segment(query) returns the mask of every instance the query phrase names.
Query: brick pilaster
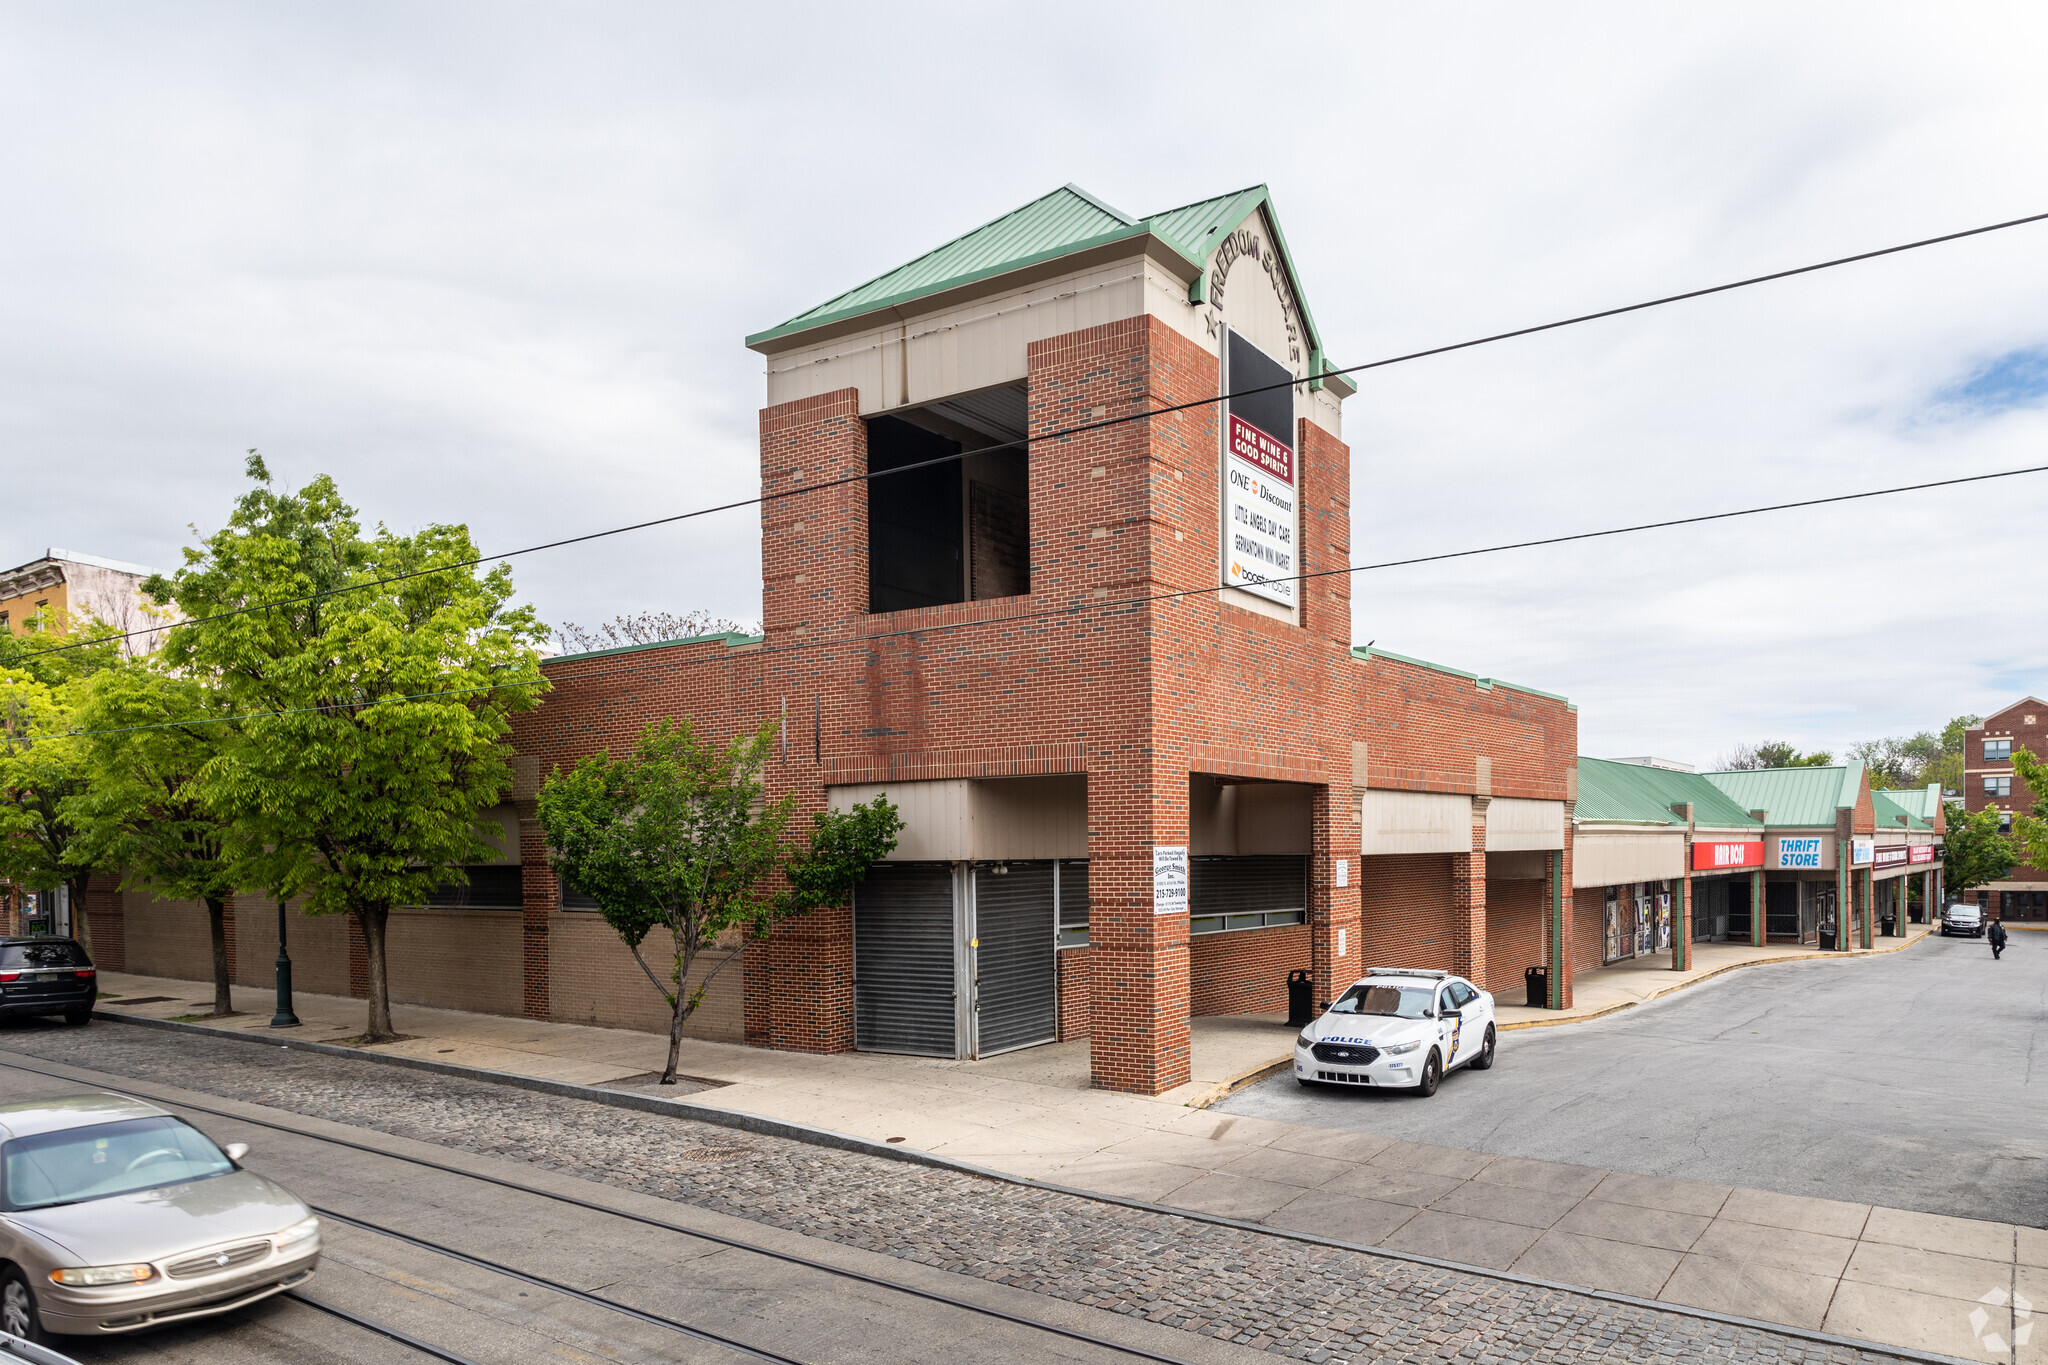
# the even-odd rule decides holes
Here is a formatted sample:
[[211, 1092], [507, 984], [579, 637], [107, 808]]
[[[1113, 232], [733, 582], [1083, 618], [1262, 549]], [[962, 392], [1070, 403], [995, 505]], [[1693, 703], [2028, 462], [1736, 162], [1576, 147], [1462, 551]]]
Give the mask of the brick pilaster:
[[560, 898], [558, 879], [547, 855], [545, 837], [531, 801], [516, 802], [521, 865], [522, 911], [522, 1015], [539, 1020], [551, 1017], [551, 923]]
[[367, 948], [359, 920], [352, 912], [344, 915], [348, 928], [348, 966], [350, 995], [356, 999], [367, 999], [369, 993], [368, 978]]
[[[1310, 906], [1312, 928], [1312, 966], [1316, 1005], [1321, 1008], [1363, 973], [1360, 933], [1361, 910], [1358, 805], [1343, 788], [1318, 787], [1313, 795]], [[1344, 862], [1346, 886], [1337, 885], [1337, 864]]]
[[1155, 761], [1150, 754], [1115, 755], [1089, 775], [1090, 874], [1091, 1070], [1095, 1087], [1154, 1095], [1187, 1082], [1191, 1073], [1188, 915], [1154, 913], [1153, 851], [1155, 846], [1188, 847], [1188, 775], [1184, 764]]
[[1488, 990], [1492, 988], [1487, 979], [1486, 862], [1486, 833], [1485, 812], [1491, 797], [1475, 796], [1472, 800], [1471, 827], [1472, 853], [1449, 855], [1452, 900], [1451, 911], [1451, 970]]

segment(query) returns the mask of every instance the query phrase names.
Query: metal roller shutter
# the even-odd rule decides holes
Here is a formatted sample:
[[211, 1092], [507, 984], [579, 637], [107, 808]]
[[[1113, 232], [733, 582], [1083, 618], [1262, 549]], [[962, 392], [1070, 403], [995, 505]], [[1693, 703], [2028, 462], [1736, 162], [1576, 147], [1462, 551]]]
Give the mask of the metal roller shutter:
[[978, 1055], [984, 1056], [1054, 1040], [1056, 1032], [1055, 971], [1055, 919], [1053, 867], [1050, 862], [1014, 862], [975, 868], [975, 915], [977, 954]]
[[944, 1057], [955, 1057], [955, 919], [953, 871], [948, 864], [876, 864], [855, 894], [855, 989], [857, 1046], [864, 1050]]
[[1201, 856], [1190, 860], [1190, 914], [1200, 916], [1306, 909], [1307, 857], [1299, 855], [1246, 855], [1242, 856]]

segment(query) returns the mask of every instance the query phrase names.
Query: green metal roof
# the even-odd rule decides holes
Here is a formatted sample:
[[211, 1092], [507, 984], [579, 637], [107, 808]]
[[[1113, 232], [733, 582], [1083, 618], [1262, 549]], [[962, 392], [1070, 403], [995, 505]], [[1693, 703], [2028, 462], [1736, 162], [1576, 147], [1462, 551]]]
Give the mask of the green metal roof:
[[746, 337], [749, 347], [842, 320], [898, 306], [954, 288], [1115, 241], [1154, 235], [1183, 257], [1190, 270], [1202, 271], [1211, 251], [1224, 235], [1264, 205], [1299, 305], [1312, 356], [1312, 370], [1321, 371], [1321, 342], [1264, 184], [1165, 211], [1145, 219], [1131, 218], [1070, 183], [775, 327]]
[[734, 632], [715, 632], [708, 634], [669, 640], [655, 641], [581, 652], [560, 654], [542, 659], [540, 664], [544, 668], [562, 662], [583, 660], [641, 651], [722, 640], [729, 648], [765, 641], [765, 635], [750, 635]]
[[[1900, 789], [1886, 789], [1881, 792], [1885, 798], [1916, 819], [1925, 822], [1931, 822], [1939, 810], [1941, 800], [1938, 784], [1931, 786]], [[1875, 788], [1872, 793], [1874, 802], [1880, 793]], [[1885, 821], [1880, 817], [1880, 826]]]
[[1685, 822], [1672, 809], [1673, 805], [1693, 804], [1695, 824], [1712, 828], [1761, 830], [1760, 824], [1703, 775], [1581, 756], [1578, 761], [1578, 781], [1575, 819], [1585, 822], [1653, 823], [1680, 826]]
[[1761, 769], [1703, 774], [1744, 810], [1765, 810], [1767, 828], [1834, 826], [1837, 810], [1854, 807], [1861, 785], [1862, 765], [1854, 763], [1833, 767]]
[[[1877, 833], [1897, 832], [1901, 830], [1928, 831], [1932, 828], [1928, 822], [1920, 818], [1898, 798], [1915, 796], [1916, 792], [1873, 789], [1872, 798]], [[1923, 798], [1927, 793], [1921, 789], [1917, 794]]]

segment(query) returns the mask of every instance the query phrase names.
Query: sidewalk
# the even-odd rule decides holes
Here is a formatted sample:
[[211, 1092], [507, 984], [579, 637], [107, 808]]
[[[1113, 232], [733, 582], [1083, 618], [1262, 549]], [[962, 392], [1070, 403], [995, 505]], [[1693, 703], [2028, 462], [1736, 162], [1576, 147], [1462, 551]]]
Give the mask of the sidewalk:
[[[1194, 1082], [1156, 1099], [1090, 1089], [1085, 1039], [969, 1062], [860, 1053], [817, 1057], [685, 1039], [680, 1070], [695, 1082], [670, 1093], [694, 1103], [819, 1126], [874, 1141], [895, 1142], [1006, 1174], [1354, 1243], [1963, 1358], [2048, 1364], [2048, 1332], [2013, 1349], [2014, 1307], [2048, 1303], [2048, 1231], [1514, 1158], [1201, 1110], [1236, 1077], [1286, 1054], [1292, 1032], [1277, 1015], [1194, 1019]], [[641, 1090], [665, 1057], [665, 1038], [642, 1033], [394, 1005], [395, 1026], [415, 1038], [373, 1049], [552, 1080]], [[270, 1031], [268, 993], [242, 989], [236, 999], [249, 1013], [219, 1026], [268, 1038], [336, 1042], [361, 1032], [362, 1001], [301, 993], [302, 1029]], [[170, 1018], [210, 1008], [204, 983], [105, 973], [103, 1011]], [[1803, 950], [1708, 963], [1701, 951], [1691, 974], [1628, 966], [1595, 984], [1618, 1006], [1640, 1002], [1741, 963], [1815, 956]]]
[[1632, 1007], [1737, 968], [1788, 961], [1811, 960], [1849, 961], [1904, 949], [1924, 938], [1935, 926], [1908, 923], [1905, 939], [1873, 938], [1873, 948], [1834, 952], [1798, 944], [1694, 943], [1693, 967], [1684, 973], [1671, 971], [1669, 950], [1573, 974], [1573, 1009], [1554, 1011], [1506, 1002], [1523, 997], [1521, 991], [1500, 995], [1495, 1014], [1503, 1031], [1568, 1023]]

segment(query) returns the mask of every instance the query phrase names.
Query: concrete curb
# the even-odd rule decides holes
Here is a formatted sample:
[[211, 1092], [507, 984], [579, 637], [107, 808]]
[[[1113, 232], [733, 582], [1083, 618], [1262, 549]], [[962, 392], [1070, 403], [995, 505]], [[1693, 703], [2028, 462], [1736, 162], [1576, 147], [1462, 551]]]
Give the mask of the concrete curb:
[[1259, 1065], [1216, 1083], [1200, 1095], [1185, 1102], [1185, 1108], [1204, 1109], [1241, 1090], [1291, 1068], [1293, 1060], [1291, 1052], [1279, 1059]]
[[1020, 1176], [931, 1153], [805, 1125], [701, 1105], [392, 1054], [378, 1054], [344, 1046], [261, 1038], [200, 1025], [97, 1012], [94, 1019], [239, 1041], [250, 1044], [357, 1059], [640, 1111], [690, 1119], [729, 1128], [893, 1160], [1142, 1211], [1488, 1279], [1572, 1294], [1643, 1309], [1935, 1365], [1975, 1365], [1966, 1359], [1607, 1291], [1280, 1228]]
[[1846, 952], [1819, 951], [1733, 963], [1668, 987], [1640, 1000], [1621, 1002], [1589, 1014], [1553, 1019], [1525, 1020], [1497, 1025], [1501, 1032], [1560, 1026], [1590, 1021], [1661, 1000], [1678, 992], [1739, 970], [1792, 963], [1820, 961], [1851, 962], [1907, 950], [1937, 935], [1934, 930], [1909, 941], [1885, 948], [1857, 949]]

